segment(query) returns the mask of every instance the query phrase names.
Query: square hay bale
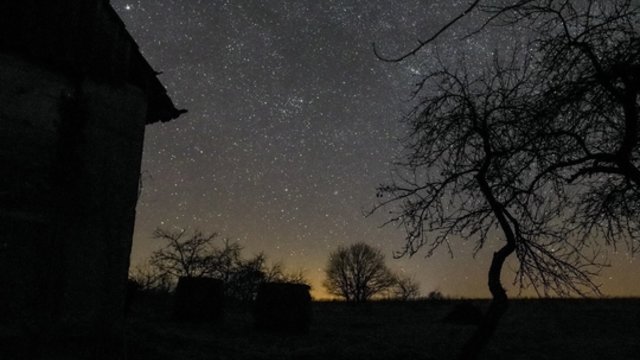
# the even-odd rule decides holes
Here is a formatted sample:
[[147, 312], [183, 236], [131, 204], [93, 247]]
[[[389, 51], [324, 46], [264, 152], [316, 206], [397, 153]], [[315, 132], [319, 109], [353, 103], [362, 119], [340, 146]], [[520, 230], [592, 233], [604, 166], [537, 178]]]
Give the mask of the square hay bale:
[[308, 333], [311, 320], [311, 298], [308, 285], [288, 283], [263, 283], [259, 287], [255, 304], [254, 313], [255, 327], [260, 330], [274, 332], [280, 332], [294, 334], [301, 334]]
[[222, 320], [224, 300], [223, 282], [217, 279], [202, 277], [180, 277], [174, 295], [174, 307], [173, 316], [175, 320], [193, 322], [217, 322]]

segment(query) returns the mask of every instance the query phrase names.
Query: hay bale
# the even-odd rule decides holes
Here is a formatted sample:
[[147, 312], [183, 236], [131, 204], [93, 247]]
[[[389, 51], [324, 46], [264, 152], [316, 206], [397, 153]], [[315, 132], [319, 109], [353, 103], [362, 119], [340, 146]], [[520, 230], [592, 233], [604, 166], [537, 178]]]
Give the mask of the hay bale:
[[217, 322], [221, 320], [223, 312], [224, 297], [223, 284], [222, 280], [202, 277], [180, 277], [174, 295], [174, 305], [173, 318], [178, 321], [201, 322]]
[[479, 307], [470, 302], [463, 302], [455, 305], [453, 309], [445, 316], [444, 321], [451, 323], [461, 324], [466, 325], [476, 325], [480, 324], [483, 318], [483, 314]]
[[282, 332], [296, 334], [308, 333], [311, 320], [311, 298], [309, 292], [310, 287], [303, 284], [281, 283], [264, 283], [259, 286], [255, 305], [254, 314], [255, 325], [257, 329], [265, 331]]

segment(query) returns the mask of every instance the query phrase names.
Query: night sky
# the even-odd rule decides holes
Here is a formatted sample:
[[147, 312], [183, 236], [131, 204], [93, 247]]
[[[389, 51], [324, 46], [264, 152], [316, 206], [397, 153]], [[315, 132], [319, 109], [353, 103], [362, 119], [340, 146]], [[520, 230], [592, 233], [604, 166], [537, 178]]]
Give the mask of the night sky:
[[[391, 268], [415, 277], [420, 283], [423, 295], [435, 289], [448, 296], [489, 297], [485, 279], [491, 255], [500, 243], [493, 241], [473, 259], [472, 244], [454, 242], [454, 259], [443, 249], [427, 260], [421, 252], [410, 259], [392, 260], [392, 253], [403, 246], [404, 231], [391, 227], [379, 228], [385, 219], [384, 211], [366, 219], [362, 213], [375, 205], [375, 187], [391, 178], [392, 162], [402, 150], [398, 139], [405, 133], [399, 121], [411, 107], [412, 84], [433, 65], [436, 51], [446, 62], [466, 57], [480, 63], [495, 51], [518, 40], [520, 32], [496, 28], [463, 41], [459, 38], [480, 19], [470, 18], [425, 51], [401, 64], [381, 63], [372, 52], [371, 43], [375, 41], [384, 54], [394, 55], [414, 46], [418, 37], [426, 37], [467, 4], [463, 1], [313, 0], [200, 0], [182, 1], [160, 0], [115, 0], [111, 2], [153, 68], [164, 73], [159, 77], [178, 108], [186, 108], [190, 112], [171, 122], [147, 126], [142, 167], [143, 191], [138, 204], [131, 265], [141, 264], [160, 243], [150, 237], [155, 227], [198, 229], [241, 241], [247, 256], [263, 250], [272, 261], [280, 261], [290, 270], [304, 269], [315, 297], [327, 296], [321, 284], [329, 252], [344, 244], [363, 241], [382, 249]], [[640, 260], [609, 250], [612, 266], [597, 279], [606, 295], [640, 295]], [[504, 285], [511, 284], [513, 265], [505, 270]], [[518, 292], [510, 287], [510, 296]]]

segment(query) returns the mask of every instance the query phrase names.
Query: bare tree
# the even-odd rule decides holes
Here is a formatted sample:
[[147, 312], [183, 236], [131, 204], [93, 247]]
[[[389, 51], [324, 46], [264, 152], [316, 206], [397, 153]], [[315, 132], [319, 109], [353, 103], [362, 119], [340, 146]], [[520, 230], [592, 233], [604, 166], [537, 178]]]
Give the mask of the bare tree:
[[530, 3], [511, 10], [496, 9], [496, 13], [512, 23], [527, 23], [538, 32], [546, 35], [537, 37], [534, 48], [540, 56], [536, 64], [537, 78], [544, 80], [543, 89], [532, 101], [532, 110], [526, 120], [536, 120], [537, 128], [529, 135], [539, 139], [533, 148], [542, 167], [538, 178], [554, 176], [562, 180], [568, 189], [578, 195], [573, 203], [574, 213], [571, 220], [584, 237], [591, 237], [597, 241], [603, 238], [611, 245], [625, 240], [632, 252], [638, 250], [638, 243], [634, 241], [640, 233], [636, 214], [640, 208], [640, 146], [638, 134], [640, 125], [640, 3], [627, 0], [602, 2], [592, 1], [549, 2], [545, 4]]
[[401, 275], [396, 275], [396, 280], [394, 285], [391, 289], [392, 298], [404, 301], [415, 299], [420, 295], [419, 284], [412, 277]]
[[[411, 170], [392, 185], [381, 187], [380, 196], [391, 195], [390, 201], [403, 204], [392, 222], [405, 226], [408, 235], [405, 253], [411, 254], [426, 244], [430, 255], [440, 245], [449, 245], [450, 235], [483, 239], [489, 235], [487, 224], [496, 223], [502, 231], [507, 243], [495, 255], [489, 272], [489, 287], [494, 297], [482, 331], [504, 310], [496, 311], [496, 305], [507, 300], [497, 278], [502, 266], [499, 260], [515, 252], [520, 264], [516, 278], [520, 285], [563, 294], [598, 290], [591, 279], [602, 264], [595, 260], [602, 237], [611, 245], [626, 240], [632, 252], [638, 250], [639, 225], [636, 214], [640, 208], [640, 147], [638, 142], [640, 77], [640, 3], [632, 0], [596, 1], [525, 0], [501, 1], [470, 1], [465, 11], [452, 19], [425, 41], [400, 56], [384, 57], [374, 48], [378, 57], [385, 61], [400, 62], [418, 53], [461, 19], [473, 12], [488, 16], [478, 32], [491, 24], [508, 27], [516, 24], [529, 30], [532, 40], [527, 46], [533, 56], [512, 57], [510, 65], [493, 66], [493, 71], [471, 79], [467, 72], [435, 71], [424, 78], [417, 93], [421, 93], [427, 83], [439, 83], [434, 95], [423, 97], [412, 117], [430, 119], [411, 123], [414, 132], [408, 138], [409, 160], [401, 166]], [[468, 348], [480, 349], [478, 336], [474, 336]], [[481, 197], [490, 209], [484, 208], [475, 202]], [[424, 233], [441, 234], [428, 239]], [[464, 192], [465, 197], [447, 196]], [[485, 240], [478, 240], [480, 250]]]
[[199, 277], [204, 276], [210, 273], [213, 260], [213, 242], [218, 235], [218, 233], [204, 234], [196, 229], [189, 237], [184, 230], [171, 231], [157, 227], [153, 234], [153, 238], [168, 242], [165, 247], [153, 252], [150, 261], [151, 266], [157, 269], [160, 274], [166, 274], [175, 278], [183, 276], [190, 277]]
[[456, 238], [476, 241], [476, 252], [484, 247], [489, 237], [498, 237], [491, 229], [500, 228], [504, 244], [494, 253], [488, 275], [488, 285], [493, 298], [484, 322], [463, 353], [465, 358], [473, 358], [487, 342], [507, 308], [507, 293], [500, 281], [503, 267], [508, 257], [515, 253], [519, 266], [516, 271], [516, 282], [523, 288], [531, 286], [542, 293], [554, 292], [558, 294], [599, 292], [591, 277], [599, 272], [598, 253], [584, 243], [567, 237], [569, 229], [558, 225], [557, 217], [562, 216], [565, 197], [547, 197], [550, 192], [558, 193], [559, 181], [554, 177], [532, 177], [540, 166], [536, 154], [528, 151], [533, 145], [529, 133], [530, 123], [521, 121], [522, 116], [531, 112], [530, 98], [539, 92], [538, 82], [528, 65], [520, 67], [518, 53], [514, 52], [505, 64], [497, 58], [484, 73], [473, 76], [463, 66], [453, 71], [444, 66], [428, 75], [419, 85], [415, 96], [421, 96], [419, 104], [406, 119], [411, 130], [405, 141], [407, 151], [403, 161], [398, 163], [397, 179], [393, 183], [381, 186], [378, 193], [381, 203], [375, 208], [394, 206], [390, 222], [403, 227], [407, 235], [404, 249], [399, 255], [411, 255], [426, 246], [428, 256], [443, 245], [453, 254], [450, 242]]
[[214, 247], [208, 256], [210, 260], [209, 261], [207, 275], [221, 280], [226, 284], [230, 283], [233, 279], [239, 265], [242, 261], [242, 252], [243, 248], [240, 243], [231, 241], [228, 239], [224, 239], [221, 247]]
[[324, 284], [329, 293], [345, 298], [349, 302], [363, 303], [388, 290], [395, 284], [395, 277], [384, 263], [384, 255], [378, 250], [364, 243], [357, 243], [346, 247], [342, 246], [330, 254]]
[[133, 278], [145, 286], [159, 286], [166, 287], [167, 283], [173, 285], [178, 277], [208, 277], [222, 280], [225, 285], [225, 293], [228, 297], [243, 301], [250, 301], [254, 299], [259, 285], [264, 282], [279, 282], [308, 283], [301, 271], [290, 273], [286, 272], [282, 263], [269, 264], [266, 255], [261, 252], [250, 258], [243, 258], [242, 253], [243, 248], [239, 243], [224, 239], [221, 246], [216, 246], [215, 241], [218, 237], [217, 233], [204, 234], [196, 229], [190, 236], [185, 230], [169, 231], [158, 227], [153, 234], [154, 238], [166, 241], [166, 246], [153, 253], [149, 261], [149, 267], [139, 269], [132, 274]]
[[154, 267], [147, 263], [137, 266], [129, 271], [129, 280], [134, 282], [137, 286], [139, 290], [150, 291], [169, 292], [174, 285], [174, 278], [165, 273], [161, 273]]
[[[227, 286], [226, 291], [229, 296], [236, 299], [244, 302], [248, 302], [255, 299], [259, 285], [266, 282], [288, 282], [288, 277], [282, 264], [280, 263], [269, 265], [265, 254], [261, 252], [250, 258], [244, 259], [240, 257], [236, 259], [231, 270], [230, 276], [226, 282]], [[300, 281], [305, 282], [304, 278]]]

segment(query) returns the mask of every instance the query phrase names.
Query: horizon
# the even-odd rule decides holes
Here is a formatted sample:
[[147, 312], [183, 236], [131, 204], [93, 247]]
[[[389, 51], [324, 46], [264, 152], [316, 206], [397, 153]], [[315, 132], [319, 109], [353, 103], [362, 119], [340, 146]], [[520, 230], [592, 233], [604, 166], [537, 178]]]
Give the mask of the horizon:
[[[399, 120], [411, 106], [407, 101], [417, 77], [430, 66], [431, 49], [405, 64], [386, 64], [377, 59], [370, 48], [373, 41], [389, 55], [409, 48], [417, 36], [432, 32], [460, 8], [443, 1], [426, 5], [416, 0], [395, 2], [354, 0], [339, 5], [313, 2], [244, 4], [223, 2], [191, 3], [112, 0], [113, 5], [153, 68], [164, 73], [158, 76], [177, 105], [190, 111], [176, 120], [147, 127], [142, 164], [142, 193], [138, 203], [131, 264], [141, 264], [159, 245], [149, 238], [156, 226], [172, 226], [218, 232], [245, 245], [247, 255], [263, 251], [271, 262], [281, 261], [288, 270], [305, 269], [316, 297], [327, 296], [321, 284], [329, 252], [342, 245], [363, 241], [382, 250], [391, 269], [413, 276], [420, 283], [422, 295], [437, 290], [448, 296], [490, 296], [485, 282], [490, 258], [501, 238], [491, 238], [475, 258], [472, 244], [455, 241], [453, 260], [443, 248], [427, 260], [421, 251], [412, 258], [392, 259], [393, 252], [401, 249], [405, 233], [390, 226], [379, 229], [386, 219], [382, 212], [366, 218], [361, 214], [375, 205], [375, 187], [391, 178], [392, 163], [401, 150], [397, 141], [405, 132]], [[505, 34], [494, 30], [462, 41], [454, 30], [436, 45], [441, 56], [454, 62], [461, 53], [480, 60], [517, 39], [518, 31]], [[612, 266], [604, 269], [596, 281], [602, 284], [603, 294], [611, 296], [640, 296], [640, 285], [633, 275], [640, 271], [640, 262], [628, 254], [608, 249]], [[513, 272], [507, 267], [502, 281], [512, 295], [517, 289], [511, 285]], [[462, 33], [478, 19], [463, 22]]]

